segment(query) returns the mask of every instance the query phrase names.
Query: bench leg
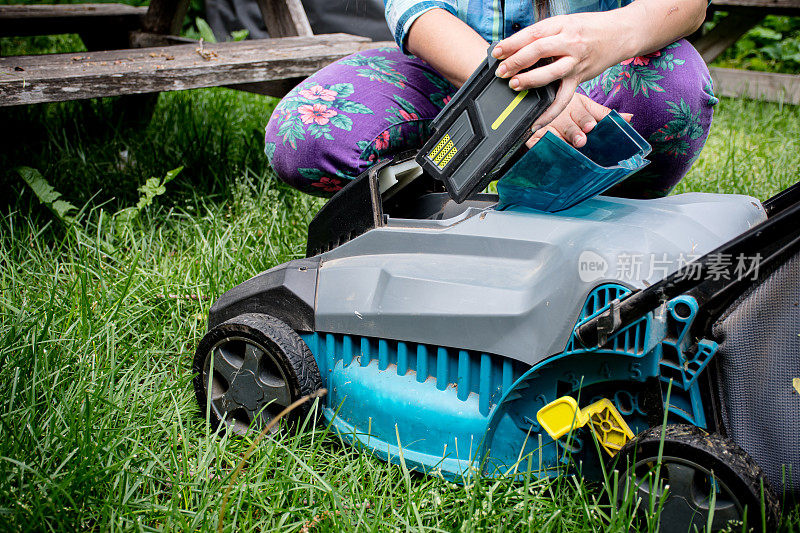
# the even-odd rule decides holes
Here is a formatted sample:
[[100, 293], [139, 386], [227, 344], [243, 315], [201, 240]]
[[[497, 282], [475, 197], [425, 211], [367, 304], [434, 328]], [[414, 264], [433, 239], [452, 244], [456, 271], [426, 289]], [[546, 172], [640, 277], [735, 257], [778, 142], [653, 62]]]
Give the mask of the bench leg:
[[156, 107], [160, 93], [146, 93], [121, 96], [114, 101], [113, 108], [113, 112], [118, 124], [123, 128], [144, 129], [149, 125]]
[[[143, 29], [147, 32], [157, 34], [174, 35], [179, 33], [189, 5], [189, 0], [151, 0], [144, 20]], [[115, 99], [113, 106], [114, 114], [117, 124], [122, 127], [143, 128], [149, 124], [158, 100], [158, 93], [124, 95]], [[127, 48], [135, 44], [131, 40], [131, 36], [127, 29], [116, 31], [103, 28], [102, 32], [81, 34], [80, 36], [88, 51], [120, 49]]]
[[80, 33], [79, 35], [87, 50], [91, 52], [96, 51], [122, 49], [128, 48], [129, 44], [128, 32], [125, 30], [105, 29], [105, 31], [94, 33]]
[[187, 12], [190, 0], [151, 0], [148, 9], [144, 22], [144, 30], [151, 33], [173, 35], [179, 35], [183, 22]]
[[[158, 92], [149, 94], [137, 94], [115, 97], [112, 106], [115, 124], [119, 127], [141, 129], [148, 125], [152, 117], [158, 98]], [[122, 29], [116, 30], [107, 28], [101, 33], [80, 33], [80, 37], [89, 52], [97, 51], [129, 48], [130, 44], [129, 31]]]

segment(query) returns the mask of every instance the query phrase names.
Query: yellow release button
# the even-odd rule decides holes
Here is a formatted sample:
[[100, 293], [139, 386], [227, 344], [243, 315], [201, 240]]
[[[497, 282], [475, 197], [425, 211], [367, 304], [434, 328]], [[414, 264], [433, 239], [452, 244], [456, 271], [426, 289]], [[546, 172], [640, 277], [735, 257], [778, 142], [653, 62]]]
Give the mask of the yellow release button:
[[576, 400], [569, 396], [564, 396], [553, 401], [542, 408], [537, 412], [537, 420], [544, 430], [555, 440], [565, 435], [574, 428], [583, 427], [586, 423], [586, 419], [581, 416], [582, 414], [578, 407]]
[[605, 398], [598, 401], [582, 409], [579, 408], [576, 400], [569, 396], [563, 396], [541, 408], [537, 414], [537, 419], [541, 426], [555, 441], [573, 430], [584, 426], [588, 423], [599, 442], [606, 452], [613, 456], [621, 449], [624, 444], [634, 437], [633, 433], [611, 401]]

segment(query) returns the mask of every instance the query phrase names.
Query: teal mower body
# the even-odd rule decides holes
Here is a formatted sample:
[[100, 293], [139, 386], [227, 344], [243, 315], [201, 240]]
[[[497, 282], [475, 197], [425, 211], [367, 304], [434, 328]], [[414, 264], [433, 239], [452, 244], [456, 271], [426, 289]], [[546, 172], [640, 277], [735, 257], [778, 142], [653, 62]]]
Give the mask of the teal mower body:
[[[423, 473], [462, 482], [475, 476], [554, 476], [573, 469], [588, 477], [597, 476], [604, 462], [621, 472], [615, 493], [660, 503], [662, 531], [716, 530], [749, 517], [765, 517], [769, 529], [778, 520], [778, 494], [800, 496], [800, 187], [799, 183], [763, 203], [749, 196], [693, 193], [643, 201], [598, 195], [646, 166], [650, 145], [614, 111], [600, 121], [578, 150], [548, 133], [527, 152], [522, 145], [537, 117], [554, 101], [556, 85], [518, 92], [494, 75], [497, 61], [489, 55], [431, 124], [432, 135], [421, 149], [375, 164], [327, 201], [308, 227], [307, 256], [263, 272], [224, 293], [210, 308], [208, 330], [194, 357], [194, 387], [200, 408], [214, 424], [240, 434], [272, 424], [284, 409], [301, 398], [327, 389], [319, 404], [326, 423], [345, 440], [371, 454]], [[300, 428], [310, 409], [308, 401], [289, 414], [286, 427]], [[497, 178], [499, 195], [478, 192]]]
[[[309, 227], [308, 255], [254, 276], [221, 296], [210, 309], [209, 328], [194, 357], [195, 388], [202, 411], [211, 413], [211, 421], [240, 434], [265, 425], [294, 400], [325, 388], [319, 404], [324, 419], [344, 440], [380, 458], [426, 474], [462, 481], [473, 476], [553, 476], [575, 468], [588, 477], [599, 476], [604, 461], [635, 477], [669, 451], [666, 471], [675, 485], [685, 477], [664, 511], [680, 529], [712, 520], [718, 529], [762, 501], [761, 485], [765, 483], [770, 524], [778, 517], [773, 488], [796, 495], [799, 483], [785, 473], [800, 468], [800, 426], [793, 422], [800, 395], [791, 391], [792, 378], [800, 375], [800, 347], [792, 334], [758, 330], [759, 324], [784, 318], [800, 321], [793, 298], [800, 300], [800, 211], [797, 186], [763, 203], [749, 196], [689, 193], [649, 201], [598, 196], [555, 214], [524, 207], [499, 208], [497, 195], [481, 194], [458, 205], [407, 157], [380, 164], [351, 183], [326, 204]], [[774, 284], [784, 301], [766, 310], [751, 301]], [[764, 337], [765, 351], [750, 356], [754, 344], [739, 339], [742, 333]], [[289, 425], [300, 426], [309, 402], [289, 416]], [[712, 487], [720, 494], [698, 499], [702, 487]], [[681, 490], [695, 495], [688, 513]], [[394, 184], [406, 181], [399, 194], [387, 194]], [[639, 485], [641, 497], [659, 495]], [[710, 514], [708, 504], [728, 509]], [[764, 435], [782, 444], [765, 444]], [[654, 445], [664, 440], [666, 453]]]

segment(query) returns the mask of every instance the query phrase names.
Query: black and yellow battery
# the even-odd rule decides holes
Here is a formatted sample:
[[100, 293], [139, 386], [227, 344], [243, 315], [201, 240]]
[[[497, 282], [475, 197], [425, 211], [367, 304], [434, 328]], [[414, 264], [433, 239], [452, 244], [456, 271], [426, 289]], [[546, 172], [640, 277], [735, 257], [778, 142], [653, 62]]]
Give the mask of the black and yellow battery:
[[416, 156], [416, 160], [427, 174], [444, 182], [450, 197], [459, 203], [480, 192], [492, 181], [498, 179], [524, 152], [523, 143], [529, 136], [536, 120], [554, 100], [558, 83], [530, 90], [514, 91], [508, 85], [508, 80], [496, 77], [494, 73], [500, 61], [491, 56], [493, 45], [488, 48], [487, 57], [431, 123], [434, 133]]

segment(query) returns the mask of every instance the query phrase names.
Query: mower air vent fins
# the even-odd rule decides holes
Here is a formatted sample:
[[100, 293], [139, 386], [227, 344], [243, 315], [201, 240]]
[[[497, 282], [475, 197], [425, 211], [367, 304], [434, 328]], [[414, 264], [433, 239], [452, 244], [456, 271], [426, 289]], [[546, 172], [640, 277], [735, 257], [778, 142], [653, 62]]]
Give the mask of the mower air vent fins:
[[[614, 353], [622, 355], [644, 355], [649, 331], [649, 321], [647, 317], [643, 317], [613, 335], [606, 346], [600, 349], [587, 350], [581, 347], [574, 331], [569, 340], [565, 349], [565, 353], [579, 353], [589, 351], [600, 353]], [[589, 294], [581, 312], [576, 329], [584, 322], [608, 308], [609, 304], [613, 301], [624, 297], [631, 293], [630, 289], [618, 284], [609, 283], [598, 286]]]
[[588, 296], [578, 320], [583, 320], [592, 316], [605, 309], [613, 300], [621, 298], [631, 293], [631, 290], [621, 285], [613, 284], [606, 284], [596, 287]]
[[345, 367], [355, 364], [365, 367], [376, 361], [380, 371], [391, 371], [403, 376], [413, 371], [419, 383], [434, 379], [437, 389], [443, 391], [450, 387], [456, 388], [458, 398], [465, 402], [471, 393], [477, 393], [480, 413], [486, 415], [501, 397], [524, 372], [528, 368], [522, 363], [497, 355], [446, 347], [360, 336], [325, 333], [314, 333], [301, 335], [314, 355], [324, 379], [340, 360]]

